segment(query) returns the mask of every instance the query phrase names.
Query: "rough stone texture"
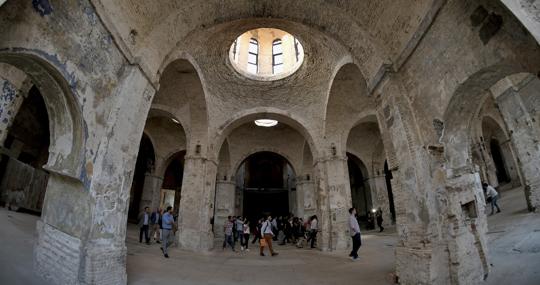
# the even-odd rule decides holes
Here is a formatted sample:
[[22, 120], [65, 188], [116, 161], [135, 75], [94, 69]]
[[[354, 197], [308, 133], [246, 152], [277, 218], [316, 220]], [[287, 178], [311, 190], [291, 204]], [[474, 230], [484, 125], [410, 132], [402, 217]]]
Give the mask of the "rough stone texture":
[[[534, 122], [523, 101], [520, 95], [521, 91], [525, 92], [531, 92], [538, 97], [538, 79], [528, 77], [525, 82], [521, 82], [521, 86], [515, 87], [512, 86], [501, 93], [494, 94], [502, 115], [511, 134], [511, 140], [517, 155], [523, 179], [523, 185], [525, 190], [528, 206], [530, 211], [537, 211], [540, 206], [540, 178], [538, 174], [540, 171], [540, 148], [539, 144], [540, 138], [540, 130]], [[527, 89], [533, 87], [528, 91]]]
[[[536, 8], [528, 1], [478, 1], [467, 0], [429, 1], [229, 1], [53, 0], [48, 7], [34, 7], [30, 1], [8, 1], [0, 7], [0, 62], [10, 65], [0, 68], [0, 76], [21, 90], [9, 69], [18, 68], [41, 90], [47, 107], [52, 138], [46, 168], [51, 172], [37, 239], [35, 266], [40, 273], [58, 283], [89, 284], [126, 284], [124, 243], [129, 195], [139, 142], [143, 131], [149, 136], [156, 151], [156, 167], [143, 192], [145, 202], [154, 205], [160, 182], [173, 154], [186, 151], [180, 206], [179, 231], [180, 247], [192, 250], [211, 250], [225, 214], [233, 212], [234, 176], [240, 162], [251, 153], [265, 150], [283, 154], [293, 166], [297, 179], [297, 213], [319, 215], [321, 228], [320, 245], [325, 251], [349, 247], [347, 221], [351, 198], [346, 159], [348, 151], [365, 163], [377, 204], [387, 209], [381, 174], [386, 160], [392, 173], [398, 243], [396, 250], [396, 272], [401, 284], [476, 284], [490, 271], [486, 240], [487, 227], [480, 178], [493, 181], [493, 165], [485, 158], [489, 150], [478, 149], [480, 133], [510, 138], [512, 144], [505, 146], [506, 157], [515, 157], [513, 177], [525, 186], [531, 211], [540, 203], [538, 174], [540, 121], [537, 80], [503, 93], [496, 83], [516, 73], [536, 74], [540, 68], [540, 54], [534, 25], [529, 22]], [[298, 71], [282, 80], [263, 82], [247, 79], [236, 72], [228, 60], [229, 46], [240, 33], [259, 27], [280, 28], [301, 40], [306, 56]], [[279, 119], [279, 127], [262, 131], [250, 123], [259, 118]], [[480, 113], [489, 114], [503, 132], [486, 123]], [[65, 264], [49, 263], [48, 256], [66, 256]], [[481, 4], [487, 16], [470, 21]]]

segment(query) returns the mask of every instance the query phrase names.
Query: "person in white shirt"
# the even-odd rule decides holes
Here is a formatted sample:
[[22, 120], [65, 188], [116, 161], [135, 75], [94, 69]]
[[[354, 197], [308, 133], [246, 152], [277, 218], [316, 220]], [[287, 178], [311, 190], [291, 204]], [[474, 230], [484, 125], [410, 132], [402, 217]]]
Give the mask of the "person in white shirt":
[[311, 248], [315, 248], [315, 244], [318, 231], [318, 220], [316, 215], [315, 215], [311, 217], [310, 228], [310, 235], [309, 239], [311, 242], [310, 246]]
[[353, 246], [352, 250], [349, 255], [352, 259], [355, 262], [358, 258], [358, 251], [361, 245], [361, 238], [360, 229], [357, 218], [356, 217], [356, 210], [354, 207], [349, 209], [350, 216], [349, 219], [350, 234], [353, 242]]
[[496, 206], [497, 210], [497, 213], [501, 212], [501, 211], [497, 202], [498, 200], [498, 193], [492, 186], [487, 184], [488, 183], [483, 183], [483, 188], [485, 192], [486, 196], [486, 201], [491, 203], [491, 214], [489, 215], [493, 215], [494, 213], [494, 209]]

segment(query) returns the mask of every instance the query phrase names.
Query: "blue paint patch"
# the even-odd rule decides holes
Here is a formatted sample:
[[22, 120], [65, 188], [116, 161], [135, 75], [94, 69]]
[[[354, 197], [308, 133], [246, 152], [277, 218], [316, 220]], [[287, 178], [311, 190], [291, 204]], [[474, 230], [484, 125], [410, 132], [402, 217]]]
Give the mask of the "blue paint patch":
[[48, 15], [52, 13], [53, 9], [49, 1], [50, 0], [32, 0], [32, 4], [34, 8], [42, 17], [46, 15]]
[[16, 95], [16, 91], [14, 87], [10, 82], [6, 80], [3, 85], [2, 89], [2, 93], [0, 97], [0, 99], [6, 102], [10, 102], [13, 101]]

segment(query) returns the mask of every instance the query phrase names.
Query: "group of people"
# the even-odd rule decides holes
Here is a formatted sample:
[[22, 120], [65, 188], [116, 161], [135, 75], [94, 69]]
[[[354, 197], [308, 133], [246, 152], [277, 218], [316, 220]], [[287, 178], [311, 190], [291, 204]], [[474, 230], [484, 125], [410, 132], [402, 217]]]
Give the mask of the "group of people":
[[[319, 230], [318, 219], [315, 214], [305, 221], [301, 218], [291, 215], [274, 218], [270, 215], [267, 215], [252, 225], [247, 217], [231, 216], [225, 221], [223, 229], [225, 236], [223, 243], [224, 251], [228, 245], [235, 252], [235, 244], [239, 241], [241, 251], [249, 251], [250, 238], [253, 234], [252, 244], [259, 241], [260, 256], [265, 256], [264, 249], [268, 248], [272, 257], [277, 255], [272, 246], [272, 242], [278, 242], [279, 245], [292, 244], [299, 248], [303, 247], [304, 243], [309, 244], [311, 248], [315, 248], [317, 237]], [[139, 213], [138, 224], [140, 229], [139, 242], [143, 242], [143, 234], [147, 245], [152, 237], [156, 243], [163, 243], [161, 249], [165, 258], [169, 258], [168, 247], [175, 241], [174, 236], [177, 230], [176, 219], [173, 215], [172, 207], [168, 206], [165, 212], [160, 208], [151, 213], [149, 207], [145, 207], [143, 212]], [[361, 235], [355, 207], [349, 209], [349, 231], [354, 245], [349, 255], [353, 261], [358, 259], [358, 251], [361, 246]], [[497, 208], [497, 213], [502, 212], [497, 202], [499, 196], [497, 191], [486, 183], [482, 183], [487, 203], [491, 203], [491, 216]], [[376, 221], [381, 233], [384, 229], [382, 222], [382, 211], [379, 207], [369, 216]]]
[[268, 247], [271, 255], [274, 256], [278, 254], [273, 250], [272, 243], [277, 241], [279, 245], [292, 244], [299, 248], [303, 247], [305, 242], [309, 243], [311, 248], [315, 248], [318, 230], [318, 220], [316, 215], [312, 216], [306, 221], [299, 217], [289, 216], [273, 218], [270, 214], [258, 220], [256, 224], [251, 225], [249, 218], [238, 216], [229, 216], [225, 222], [223, 228], [225, 236], [223, 244], [223, 250], [228, 246], [234, 251], [236, 242], [240, 242], [242, 252], [245, 250], [249, 251], [249, 243], [251, 235], [253, 235], [252, 245], [258, 241], [260, 249], [260, 255], [264, 257], [264, 248]]
[[[157, 243], [164, 242], [160, 248], [165, 258], [169, 258], [168, 251], [168, 247], [175, 241], [174, 236], [177, 230], [176, 219], [173, 215], [173, 207], [168, 206], [165, 212], [161, 209], [157, 209], [150, 214], [150, 207], [145, 207], [138, 217], [139, 233], [139, 243], [142, 243], [144, 234], [146, 244], [150, 244], [151, 238]], [[149, 235], [150, 228], [151, 230]]]

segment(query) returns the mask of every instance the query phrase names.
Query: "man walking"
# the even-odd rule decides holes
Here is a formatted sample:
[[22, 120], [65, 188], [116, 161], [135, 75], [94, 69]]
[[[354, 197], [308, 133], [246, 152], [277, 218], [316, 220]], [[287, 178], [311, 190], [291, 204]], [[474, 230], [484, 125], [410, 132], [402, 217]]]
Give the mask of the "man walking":
[[261, 236], [264, 241], [265, 242], [261, 242], [260, 251], [260, 255], [265, 257], [264, 252], [264, 246], [262, 245], [266, 244], [268, 247], [272, 257], [278, 255], [278, 253], [274, 252], [272, 246], [272, 240], [274, 236], [274, 234], [272, 230], [272, 217], [268, 216], [266, 220], [262, 225], [261, 230]]
[[138, 225], [140, 229], [139, 242], [142, 243], [143, 232], [144, 233], [146, 244], [150, 244], [149, 233], [149, 228], [150, 218], [149, 207], [145, 207], [143, 212], [140, 213], [138, 217]]
[[168, 206], [165, 214], [163, 215], [162, 220], [162, 228], [163, 236], [162, 234], [163, 246], [161, 249], [165, 258], [169, 258], [168, 253], [168, 249], [169, 239], [173, 229], [174, 219], [172, 213], [172, 207]]
[[356, 218], [356, 210], [354, 207], [349, 209], [350, 216], [349, 219], [350, 232], [352, 239], [353, 243], [353, 247], [351, 253], [348, 255], [353, 259], [351, 260], [356, 261], [358, 258], [358, 253], [357, 253], [361, 245], [361, 239], [360, 228], [358, 222]]
[[230, 216], [228, 216], [228, 218], [224, 225], [224, 230], [225, 238], [223, 244], [223, 250], [225, 250], [227, 244], [229, 244], [230, 245], [233, 252], [235, 251], [234, 246], [233, 227], [234, 227], [233, 218]]
[[243, 251], [243, 235], [244, 223], [241, 216], [238, 216], [235, 221], [236, 233], [237, 236], [241, 246], [241, 250]]
[[494, 209], [496, 206], [497, 210], [497, 213], [501, 212], [497, 202], [498, 200], [498, 193], [492, 186], [487, 184], [488, 183], [483, 183], [483, 188], [486, 194], [486, 201], [491, 203], [491, 214], [489, 215], [493, 215], [494, 213]]

